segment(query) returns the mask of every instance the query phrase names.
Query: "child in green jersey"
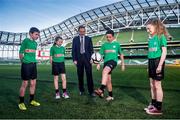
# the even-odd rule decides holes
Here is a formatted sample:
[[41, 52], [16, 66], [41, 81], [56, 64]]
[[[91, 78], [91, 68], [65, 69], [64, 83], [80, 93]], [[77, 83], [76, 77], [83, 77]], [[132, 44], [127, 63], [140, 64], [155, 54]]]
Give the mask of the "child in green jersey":
[[66, 73], [64, 60], [65, 54], [65, 49], [62, 45], [63, 43], [63, 39], [59, 36], [55, 38], [55, 41], [53, 46], [51, 47], [50, 52], [50, 62], [52, 65], [52, 74], [54, 75], [54, 79], [55, 93], [56, 93], [55, 97], [56, 99], [60, 99], [60, 94], [59, 90], [58, 81], [59, 74], [61, 75], [62, 83], [62, 88], [63, 92], [62, 97], [66, 99], [70, 97], [69, 96], [67, 93], [66, 88], [66, 76], [65, 72]]
[[161, 81], [164, 77], [164, 70], [165, 62], [167, 51], [167, 37], [168, 33], [165, 27], [161, 21], [159, 20], [153, 20], [149, 22], [147, 26], [147, 32], [149, 32], [150, 36], [148, 43], [148, 69], [150, 82], [151, 92], [151, 97], [152, 99], [150, 105], [146, 108], [144, 108], [147, 114], [156, 115], [161, 115], [162, 113], [162, 106], [163, 96], [163, 92], [161, 84]]
[[[104, 90], [107, 86], [107, 89], [109, 94], [107, 98], [105, 99], [108, 101], [110, 101], [114, 99], [113, 97], [112, 90], [111, 73], [113, 69], [117, 66], [118, 59], [118, 55], [120, 55], [122, 68], [121, 66], [121, 68], [123, 72], [125, 68], [124, 61], [124, 57], [121, 50], [120, 44], [115, 40], [114, 36], [114, 32], [111, 30], [109, 30], [106, 32], [107, 42], [106, 42], [101, 46], [100, 53], [103, 57], [104, 55], [104, 65], [102, 73], [102, 76], [101, 87], [96, 90], [95, 91], [95, 92], [98, 96], [103, 97], [104, 95]], [[100, 68], [100, 64], [97, 64], [97, 69], [99, 70]]]
[[18, 105], [19, 109], [22, 110], [27, 110], [27, 109], [24, 103], [24, 97], [26, 89], [28, 85], [28, 81], [30, 80], [30, 104], [34, 106], [40, 106], [40, 103], [34, 100], [34, 97], [36, 86], [37, 71], [36, 64], [36, 54], [37, 44], [35, 40], [37, 40], [39, 38], [40, 32], [37, 28], [33, 27], [31, 28], [30, 29], [29, 34], [30, 38], [25, 38], [22, 43], [19, 52], [19, 57], [21, 61], [22, 65], [21, 66], [21, 72], [22, 84], [20, 88], [20, 93], [19, 97], [20, 101]]

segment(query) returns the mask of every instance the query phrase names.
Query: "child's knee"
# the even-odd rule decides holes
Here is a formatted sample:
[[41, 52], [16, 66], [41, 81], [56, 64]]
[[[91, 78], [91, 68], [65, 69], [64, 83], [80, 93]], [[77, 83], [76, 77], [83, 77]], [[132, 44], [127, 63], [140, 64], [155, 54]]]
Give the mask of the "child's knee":
[[28, 81], [23, 81], [22, 87], [25, 88], [27, 87], [28, 83]]
[[108, 69], [104, 69], [103, 72], [103, 74], [108, 74], [109, 72], [109, 70]]
[[62, 81], [63, 83], [67, 81], [66, 80], [65, 78], [62, 78]]
[[161, 82], [159, 81], [155, 81], [155, 87], [157, 90], [162, 89], [161, 86]]
[[36, 85], [36, 82], [35, 81], [31, 81], [30, 84], [31, 88], [32, 87]]
[[150, 85], [151, 88], [155, 88], [155, 86], [153, 82], [151, 82]]

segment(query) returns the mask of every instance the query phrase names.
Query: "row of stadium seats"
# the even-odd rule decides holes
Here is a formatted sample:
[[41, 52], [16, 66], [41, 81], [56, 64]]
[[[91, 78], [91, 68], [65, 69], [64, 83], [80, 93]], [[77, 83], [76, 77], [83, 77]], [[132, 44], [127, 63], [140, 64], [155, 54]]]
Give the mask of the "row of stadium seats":
[[[143, 29], [128, 29], [122, 30], [118, 33], [115, 33], [115, 36], [118, 41], [122, 44], [127, 43], [127, 44], [130, 43], [138, 43], [147, 42], [148, 40], [148, 32], [147, 34], [146, 29], [142, 28]], [[180, 28], [168, 28], [169, 33], [172, 38], [173, 41], [180, 41]], [[102, 43], [106, 41], [106, 39], [105, 35], [100, 35], [92, 37], [93, 44], [94, 46], [104, 44]], [[69, 43], [65, 46], [67, 47], [71, 47], [72, 45], [72, 43]]]
[[[117, 40], [121, 43], [131, 43], [131, 41], [132, 39], [134, 43], [147, 42], [148, 38], [148, 32], [147, 34], [146, 29], [139, 29], [141, 30], [135, 29], [137, 30], [126, 30], [120, 31], [120, 32], [115, 34], [115, 37], [117, 37]], [[180, 40], [180, 28], [169, 28], [168, 30], [171, 37], [172, 35], [172, 40], [175, 41]], [[95, 45], [99, 42], [103, 43], [106, 38], [102, 35], [98, 35], [100, 36], [96, 36], [92, 38], [93, 40], [93, 44]]]

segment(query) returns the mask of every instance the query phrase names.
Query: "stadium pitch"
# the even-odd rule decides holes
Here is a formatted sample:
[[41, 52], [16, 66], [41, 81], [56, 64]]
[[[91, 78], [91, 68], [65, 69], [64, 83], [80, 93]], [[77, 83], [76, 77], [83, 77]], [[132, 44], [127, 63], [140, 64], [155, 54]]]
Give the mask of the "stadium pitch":
[[[20, 111], [18, 108], [18, 100], [19, 88], [21, 83], [20, 74], [20, 65], [0, 65], [0, 119], [7, 118], [33, 118], [31, 119], [40, 118], [50, 118], [48, 119], [57, 118], [75, 118], [80, 119], [84, 118], [94, 119], [92, 118], [101, 119], [125, 118], [136, 119], [134, 118], [148, 119], [157, 118], [155, 119], [166, 118], [180, 118], [180, 77], [179, 79], [180, 73], [180, 67], [167, 66], [165, 70], [165, 78], [162, 83], [163, 85], [164, 91], [163, 116], [151, 116], [146, 114], [143, 109], [149, 104], [150, 100], [150, 94], [149, 81], [147, 75], [147, 66], [126, 66], [126, 70], [124, 72], [120, 71], [120, 67], [118, 65], [113, 72], [112, 77], [114, 96], [114, 101], [108, 102], [104, 99], [98, 97], [92, 98], [87, 94], [83, 96], [79, 96], [78, 89], [76, 70], [75, 66], [71, 65], [66, 65], [67, 75], [67, 89], [70, 95], [70, 99], [66, 100], [61, 98], [60, 100], [54, 100], [54, 94], [53, 77], [51, 74], [51, 65], [38, 65], [38, 79], [37, 84], [36, 99], [41, 102], [41, 106], [37, 108], [28, 105], [29, 95], [27, 89], [25, 98], [28, 110], [26, 111]], [[97, 72], [94, 65], [93, 70], [93, 74], [95, 85], [95, 87], [99, 86], [101, 78], [101, 70]]]

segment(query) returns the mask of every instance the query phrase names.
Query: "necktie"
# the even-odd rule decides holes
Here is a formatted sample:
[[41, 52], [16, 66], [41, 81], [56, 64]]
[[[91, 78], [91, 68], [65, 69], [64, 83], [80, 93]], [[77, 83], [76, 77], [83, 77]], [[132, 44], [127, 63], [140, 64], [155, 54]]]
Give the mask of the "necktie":
[[84, 40], [82, 35], [80, 38], [81, 44], [80, 48], [80, 52], [82, 55], [85, 51], [84, 50]]

